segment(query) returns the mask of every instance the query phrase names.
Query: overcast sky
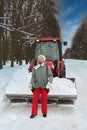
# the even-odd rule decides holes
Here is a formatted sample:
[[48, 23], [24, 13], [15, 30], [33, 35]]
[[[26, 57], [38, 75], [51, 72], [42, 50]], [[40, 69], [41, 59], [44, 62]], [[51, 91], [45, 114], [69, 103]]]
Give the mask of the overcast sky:
[[87, 0], [58, 0], [60, 4], [61, 10], [60, 17], [61, 21], [62, 35], [63, 40], [69, 41], [68, 42], [69, 48], [70, 46], [71, 40], [73, 36], [75, 31], [76, 31], [76, 29], [80, 24], [84, 16], [87, 15]]

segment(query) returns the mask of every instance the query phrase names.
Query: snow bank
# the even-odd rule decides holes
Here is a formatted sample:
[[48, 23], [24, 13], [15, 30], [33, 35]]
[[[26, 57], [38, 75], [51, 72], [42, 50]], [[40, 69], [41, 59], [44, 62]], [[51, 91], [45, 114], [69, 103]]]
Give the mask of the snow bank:
[[65, 78], [61, 78], [55, 77], [53, 80], [52, 87], [50, 92], [51, 96], [52, 94], [57, 95], [57, 94], [60, 95], [77, 95], [76, 86], [75, 88], [75, 83], [74, 83], [70, 80]]
[[29, 75], [28, 71], [28, 67], [27, 66], [23, 66], [19, 68], [17, 68], [17, 69], [13, 75], [12, 79], [10, 81], [7, 86], [6, 93], [17, 94], [28, 94], [29, 92], [28, 85], [30, 84], [31, 74], [31, 72]]
[[[8, 84], [11, 79], [12, 75], [14, 71], [14, 69], [10, 67], [10, 64], [8, 63], [7, 62], [6, 67], [5, 65], [1, 71], [0, 69], [0, 102], [3, 102], [5, 99], [5, 92]], [[16, 69], [16, 66], [15, 67]]]
[[[14, 88], [14, 86], [16, 86], [18, 90], [19, 86], [23, 87], [23, 89], [26, 88], [26, 82], [29, 82], [27, 81], [29, 80], [25, 81], [27, 78], [25, 77], [28, 76], [28, 66], [30, 65], [26, 65], [23, 61], [23, 65], [21, 66], [19, 66], [19, 65], [15, 63], [14, 66], [16, 67], [11, 68], [10, 65], [10, 61], [6, 62], [8, 63], [3, 67], [4, 68], [0, 70], [0, 103], [6, 100], [5, 91], [6, 93], [7, 88], [12, 89], [10, 88]], [[27, 75], [26, 74], [27, 72]]]

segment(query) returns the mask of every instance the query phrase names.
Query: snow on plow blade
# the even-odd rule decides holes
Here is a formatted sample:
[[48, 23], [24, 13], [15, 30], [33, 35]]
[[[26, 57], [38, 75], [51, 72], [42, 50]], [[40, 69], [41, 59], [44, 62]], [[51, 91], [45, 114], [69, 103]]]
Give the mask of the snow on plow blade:
[[[74, 103], [74, 102], [77, 98], [77, 92], [75, 78], [60, 78], [56, 77], [53, 79], [52, 88], [50, 88], [50, 91], [48, 95], [48, 103], [55, 103], [53, 102], [66, 104], [70, 103]], [[30, 90], [27, 85], [27, 87], [23, 86], [12, 86], [14, 87], [10, 86], [10, 88], [8, 85], [6, 92], [6, 94], [5, 92], [7, 98], [11, 100], [10, 101], [16, 102], [20, 102], [24, 101], [31, 102], [32, 100], [32, 94], [31, 90]]]

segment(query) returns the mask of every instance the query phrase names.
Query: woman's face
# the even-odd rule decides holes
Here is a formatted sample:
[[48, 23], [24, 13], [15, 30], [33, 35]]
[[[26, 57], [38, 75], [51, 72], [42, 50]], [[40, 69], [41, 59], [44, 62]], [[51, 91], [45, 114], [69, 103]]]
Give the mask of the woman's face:
[[38, 62], [41, 63], [45, 62], [44, 61], [44, 58], [41, 56], [38, 57]]

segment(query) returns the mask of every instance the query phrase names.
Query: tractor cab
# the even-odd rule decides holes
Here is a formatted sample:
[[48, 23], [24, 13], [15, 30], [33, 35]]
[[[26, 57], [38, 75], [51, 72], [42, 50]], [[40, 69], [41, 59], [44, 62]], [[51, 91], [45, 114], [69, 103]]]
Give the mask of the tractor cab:
[[43, 39], [45, 40], [40, 41], [42, 40], [36, 40], [36, 45], [35, 50], [34, 57], [36, 60], [38, 56], [42, 54], [43, 55], [45, 56], [47, 60], [55, 62], [53, 61], [57, 60], [60, 56], [59, 55], [59, 41], [55, 40], [57, 39], [49, 40], [47, 40]]
[[34, 57], [31, 62], [31, 64], [29, 68], [29, 72], [33, 72], [32, 71], [33, 66], [37, 64], [37, 59], [39, 55], [44, 55], [46, 58], [46, 63], [50, 68], [54, 76], [55, 78], [55, 76], [60, 77], [65, 77], [65, 70], [64, 61], [62, 61], [62, 48], [61, 39], [59, 38], [37, 38], [36, 37], [35, 42]]

